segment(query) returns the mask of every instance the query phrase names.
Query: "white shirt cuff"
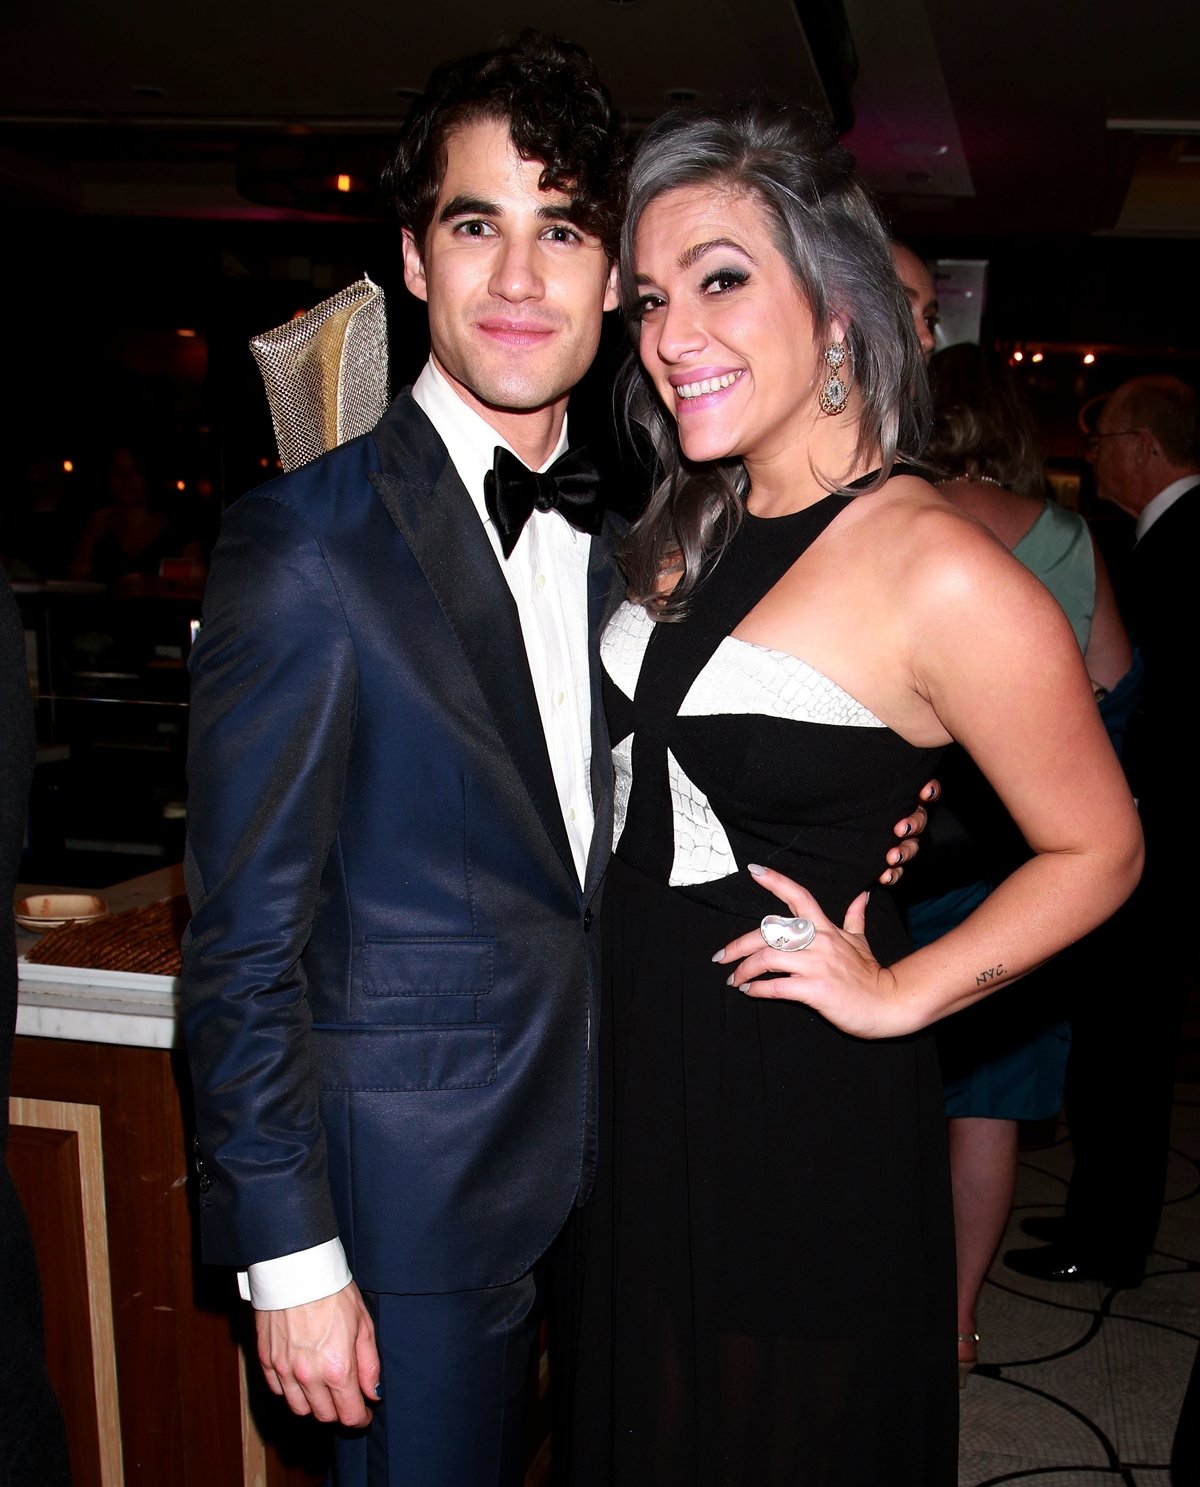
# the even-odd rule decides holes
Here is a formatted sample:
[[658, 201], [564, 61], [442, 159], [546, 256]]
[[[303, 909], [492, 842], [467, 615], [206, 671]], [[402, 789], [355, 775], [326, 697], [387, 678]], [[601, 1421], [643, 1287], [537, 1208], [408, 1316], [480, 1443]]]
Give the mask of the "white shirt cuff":
[[280, 1257], [251, 1264], [246, 1271], [238, 1273], [239, 1292], [243, 1300], [249, 1300], [256, 1310], [278, 1310], [322, 1299], [343, 1289], [353, 1280], [340, 1239], [336, 1238], [309, 1248]]

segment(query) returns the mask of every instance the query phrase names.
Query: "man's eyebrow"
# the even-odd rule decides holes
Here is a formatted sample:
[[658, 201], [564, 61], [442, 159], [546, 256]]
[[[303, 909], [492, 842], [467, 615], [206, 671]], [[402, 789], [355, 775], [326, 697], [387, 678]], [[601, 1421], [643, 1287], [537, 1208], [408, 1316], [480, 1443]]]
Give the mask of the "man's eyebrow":
[[921, 296], [918, 290], [911, 286], [902, 284], [905, 293], [911, 304], [915, 307], [920, 305], [923, 312], [927, 313], [939, 311], [939, 304], [937, 298], [933, 296], [921, 305]]
[[547, 221], [567, 221], [577, 225], [582, 225], [582, 220], [585, 214], [582, 202], [574, 199], [568, 199], [561, 202], [543, 205], [537, 209], [537, 216], [541, 219]]
[[503, 214], [497, 203], [489, 200], [464, 194], [459, 194], [448, 201], [439, 214], [438, 218], [439, 222], [447, 222], [463, 216], [498, 216]]

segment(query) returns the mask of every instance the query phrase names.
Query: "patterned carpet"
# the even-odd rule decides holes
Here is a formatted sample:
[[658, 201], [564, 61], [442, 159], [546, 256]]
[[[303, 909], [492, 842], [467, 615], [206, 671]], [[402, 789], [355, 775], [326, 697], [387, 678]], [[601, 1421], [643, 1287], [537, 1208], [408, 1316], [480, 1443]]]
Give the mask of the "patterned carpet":
[[[959, 1487], [1035, 1484], [1039, 1487], [1171, 1487], [1168, 1466], [1176, 1420], [1200, 1335], [1200, 1079], [1189, 1069], [1189, 1082], [1177, 1084], [1167, 1197], [1155, 1251], [1141, 1288], [1111, 1291], [1098, 1283], [1050, 1284], [1019, 1276], [996, 1259], [979, 1308], [980, 1364], [962, 1394]], [[1023, 1152], [1014, 1211], [1000, 1251], [1037, 1244], [1018, 1229], [1022, 1218], [1060, 1213], [1072, 1162], [1064, 1128], [1050, 1145]]]

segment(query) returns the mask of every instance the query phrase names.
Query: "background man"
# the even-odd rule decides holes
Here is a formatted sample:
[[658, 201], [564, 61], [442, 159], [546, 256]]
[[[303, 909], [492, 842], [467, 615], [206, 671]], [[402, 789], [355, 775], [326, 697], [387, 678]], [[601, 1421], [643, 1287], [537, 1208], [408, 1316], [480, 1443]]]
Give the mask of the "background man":
[[939, 308], [934, 278], [925, 262], [908, 246], [894, 239], [891, 243], [891, 252], [897, 275], [910, 303], [915, 327], [922, 352], [927, 362], [937, 349], [936, 333], [939, 316]]
[[[5, 1160], [8, 1135], [9, 1083], [17, 1007], [17, 970], [14, 920], [10, 912], [0, 916], [0, 1316], [3, 1328], [3, 1347], [0, 1351], [0, 1482], [6, 1487], [69, 1487], [70, 1475], [65, 1427], [47, 1375], [44, 1353], [41, 1289], [28, 1223]], [[21, 619], [7, 574], [0, 567], [0, 895], [5, 906], [12, 903], [26, 829], [29, 792], [34, 770], [35, 732]]]
[[1099, 496], [1137, 520], [1132, 550], [1111, 562], [1118, 602], [1145, 665], [1141, 706], [1128, 723], [1123, 758], [1142, 818], [1146, 847], [1145, 874], [1133, 897], [1096, 935], [1075, 1009], [1066, 1098], [1075, 1162], [1063, 1221], [1027, 1219], [1025, 1232], [1054, 1241], [1042, 1249], [1009, 1251], [1004, 1261], [1018, 1272], [1050, 1280], [1100, 1279], [1111, 1284], [1138, 1285], [1156, 1237], [1163, 1202], [1179, 1028], [1186, 992], [1195, 979], [1194, 958], [1182, 926], [1189, 922], [1191, 860], [1198, 826], [1192, 737], [1183, 720], [1195, 668], [1193, 591], [1200, 538], [1200, 420], [1196, 392], [1174, 376], [1146, 376], [1127, 381], [1106, 399], [1087, 447]]

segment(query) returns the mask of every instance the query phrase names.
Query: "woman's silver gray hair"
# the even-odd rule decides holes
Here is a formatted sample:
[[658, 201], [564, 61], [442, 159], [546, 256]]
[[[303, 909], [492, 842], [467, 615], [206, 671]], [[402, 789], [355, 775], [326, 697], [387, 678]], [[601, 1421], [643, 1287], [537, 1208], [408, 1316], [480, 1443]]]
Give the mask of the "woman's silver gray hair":
[[[897, 458], [913, 458], [921, 446], [926, 419], [927, 381], [908, 302], [897, 280], [886, 231], [855, 169], [854, 160], [823, 120], [779, 101], [753, 100], [726, 110], [675, 109], [659, 118], [641, 137], [630, 169], [628, 202], [620, 255], [623, 304], [636, 343], [638, 329], [634, 247], [640, 217], [655, 198], [681, 187], [709, 185], [753, 196], [764, 209], [774, 243], [786, 261], [812, 315], [819, 345], [830, 341], [834, 316], [843, 323], [860, 407], [855, 463], [878, 456], [879, 474], [866, 489], [875, 490], [886, 481]], [[647, 605], [661, 619], [681, 618], [696, 587], [719, 556], [740, 522], [749, 481], [739, 459], [696, 465], [682, 457], [675, 424], [634, 355], [623, 376], [621, 395], [628, 424], [648, 434], [660, 479], [622, 548], [622, 561], [632, 598]], [[830, 490], [838, 489], [852, 472], [815, 472]], [[679, 573], [669, 597], [654, 597], [664, 571]]]

